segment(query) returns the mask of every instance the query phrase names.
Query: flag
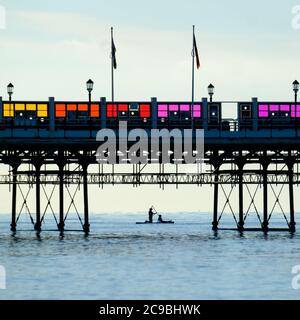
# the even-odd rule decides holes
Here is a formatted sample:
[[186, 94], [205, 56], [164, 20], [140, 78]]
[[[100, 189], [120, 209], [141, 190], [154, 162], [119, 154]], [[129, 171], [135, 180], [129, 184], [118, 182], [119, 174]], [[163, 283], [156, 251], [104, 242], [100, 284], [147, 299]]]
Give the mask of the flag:
[[196, 64], [198, 70], [200, 67], [200, 61], [197, 47], [195, 35], [193, 35], [193, 50], [194, 48], [193, 52], [196, 58]]
[[115, 69], [117, 68], [116, 53], [116, 48], [114, 42], [113, 37], [112, 35], [112, 40], [111, 38], [112, 42], [111, 55], [113, 67]]

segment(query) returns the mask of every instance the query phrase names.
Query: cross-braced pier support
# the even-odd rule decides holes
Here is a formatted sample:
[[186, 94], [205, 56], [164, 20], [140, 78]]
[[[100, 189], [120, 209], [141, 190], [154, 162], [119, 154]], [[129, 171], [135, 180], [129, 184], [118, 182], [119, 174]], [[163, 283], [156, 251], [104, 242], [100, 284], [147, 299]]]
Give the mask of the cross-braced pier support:
[[16, 165], [13, 165], [12, 172], [13, 178], [12, 176], [13, 181], [12, 186], [12, 207], [11, 226], [11, 231], [15, 232], [16, 231], [17, 223], [16, 219], [17, 219], [16, 213], [17, 197], [17, 175], [18, 165], [14, 164]]
[[[213, 217], [212, 228], [215, 232], [219, 230], [220, 221], [226, 208], [233, 216], [235, 223], [235, 227], [224, 229], [235, 230], [240, 232], [249, 231], [262, 231], [267, 234], [270, 231], [289, 231], [293, 234], [296, 230], [294, 192], [294, 187], [298, 180], [296, 179], [299, 172], [294, 173], [294, 167], [297, 162], [299, 152], [282, 150], [264, 151], [256, 153], [252, 151], [247, 152], [240, 150], [231, 152], [222, 152], [214, 151], [210, 163], [214, 168], [213, 176], [214, 181], [212, 183], [214, 188], [213, 195]], [[282, 214], [287, 224], [287, 228], [281, 227], [270, 227], [270, 221], [277, 208]], [[283, 207], [280, 198], [285, 184], [288, 188], [289, 198], [289, 218]], [[251, 207], [258, 217], [259, 227], [246, 227], [246, 220], [250, 213]], [[262, 187], [262, 202], [260, 206], [254, 201], [260, 186]], [[219, 211], [219, 190], [221, 189], [225, 197], [223, 209]], [[250, 203], [244, 208], [248, 196], [243, 193], [246, 189], [250, 198]], [[248, 184], [254, 184], [257, 186], [252, 194]], [[249, 174], [256, 178], [254, 182], [247, 178]], [[230, 192], [226, 192], [224, 185], [230, 185]], [[276, 192], [275, 187], [280, 185], [280, 190]], [[275, 199], [274, 203], [270, 207], [270, 200], [271, 202]], [[236, 198], [231, 197], [236, 191]], [[232, 165], [228, 170], [228, 164]], [[246, 165], [250, 165], [248, 169]]]
[[64, 215], [64, 165], [66, 165], [62, 162], [58, 164], [59, 168], [59, 218], [58, 229], [62, 234], [64, 231], [65, 224]]
[[288, 173], [289, 189], [289, 193], [290, 211], [290, 222], [289, 224], [290, 232], [293, 233], [296, 231], [295, 213], [294, 202], [294, 192], [293, 173], [293, 168], [294, 164], [292, 162], [288, 164]]
[[212, 230], [216, 232], [217, 230], [218, 232], [218, 222], [219, 224], [218, 217], [218, 194], [219, 188], [218, 177], [219, 179], [218, 173], [218, 169], [216, 169], [215, 172], [214, 190], [214, 198], [213, 215]]
[[88, 195], [88, 180], [87, 173], [88, 165], [87, 163], [83, 163], [82, 165], [83, 183], [83, 189], [84, 207], [84, 219], [83, 230], [87, 235], [90, 231], [89, 216]]
[[41, 188], [40, 175], [41, 163], [37, 163], [35, 164], [36, 172], [36, 221], [34, 227], [34, 228], [38, 233], [41, 232], [41, 196], [40, 192]]

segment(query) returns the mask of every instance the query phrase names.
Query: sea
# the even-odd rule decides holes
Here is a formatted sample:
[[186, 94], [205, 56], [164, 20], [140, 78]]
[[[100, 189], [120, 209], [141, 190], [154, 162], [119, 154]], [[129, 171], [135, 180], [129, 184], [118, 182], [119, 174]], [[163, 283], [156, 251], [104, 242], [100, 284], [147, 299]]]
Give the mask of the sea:
[[[152, 224], [137, 225], [136, 221], [143, 221], [148, 217], [143, 213], [127, 213], [99, 213], [90, 215], [91, 232], [87, 237], [80, 231], [81, 225], [77, 215], [70, 215], [66, 221], [67, 232], [62, 237], [55, 229], [55, 219], [49, 215], [44, 221], [42, 233], [37, 237], [28, 216], [20, 217], [17, 233], [13, 234], [9, 231], [10, 215], [0, 215], [0, 299], [123, 299], [250, 299], [300, 299], [300, 290], [297, 279], [300, 269], [300, 232], [293, 235], [286, 231], [270, 232], [267, 236], [261, 232], [246, 232], [242, 235], [236, 231], [220, 230], [216, 235], [211, 229], [212, 214], [190, 212], [164, 213], [163, 218], [174, 220], [174, 224]], [[226, 227], [233, 226], [233, 217], [225, 213], [219, 226]], [[284, 222], [279, 214], [272, 217], [273, 226], [283, 226]], [[256, 225], [257, 216], [251, 215], [246, 223]]]

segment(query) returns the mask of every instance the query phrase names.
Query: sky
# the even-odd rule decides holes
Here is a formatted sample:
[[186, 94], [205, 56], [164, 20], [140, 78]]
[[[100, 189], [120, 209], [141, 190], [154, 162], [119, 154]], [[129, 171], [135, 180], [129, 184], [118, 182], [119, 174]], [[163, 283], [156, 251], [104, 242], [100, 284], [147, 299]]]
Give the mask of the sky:
[[[14, 99], [46, 100], [49, 96], [53, 96], [58, 100], [87, 100], [85, 83], [90, 77], [95, 83], [93, 99], [97, 100], [101, 97], [111, 98], [110, 49], [110, 27], [114, 26], [114, 38], [117, 51], [117, 59], [118, 67], [115, 73], [115, 100], [148, 100], [152, 97], [156, 97], [160, 100], [191, 100], [191, 75], [192, 25], [195, 25], [197, 43], [202, 67], [195, 73], [195, 95], [197, 100], [207, 96], [207, 85], [212, 82], [215, 87], [215, 100], [235, 101], [248, 100], [255, 96], [260, 100], [289, 100], [293, 98], [292, 83], [296, 78], [300, 79], [300, 25], [297, 25], [300, 0], [257, 0], [247, 1], [229, 0], [225, 1], [209, 0], [155, 0], [147, 1], [59, 0], [0, 0], [0, 26], [0, 71], [0, 95], [7, 99], [6, 86], [11, 81], [15, 87]], [[195, 210], [211, 208], [211, 202], [201, 200], [201, 204], [191, 201], [188, 206], [179, 198], [174, 200], [173, 191], [163, 193], [159, 190], [152, 193], [158, 204], [166, 210], [182, 209]], [[223, 114], [229, 117], [235, 117], [235, 108], [231, 105], [224, 107]], [[147, 191], [143, 188], [138, 197], [142, 199], [132, 210], [143, 209], [142, 204]], [[105, 210], [123, 210], [120, 203], [106, 203]], [[104, 198], [112, 198], [115, 191], [108, 191]], [[9, 210], [10, 204], [3, 203], [3, 210]], [[97, 197], [96, 193], [91, 193], [92, 203]], [[200, 191], [211, 197], [211, 191]], [[120, 192], [127, 198], [127, 193], [120, 188]], [[98, 211], [96, 203], [92, 210]]]

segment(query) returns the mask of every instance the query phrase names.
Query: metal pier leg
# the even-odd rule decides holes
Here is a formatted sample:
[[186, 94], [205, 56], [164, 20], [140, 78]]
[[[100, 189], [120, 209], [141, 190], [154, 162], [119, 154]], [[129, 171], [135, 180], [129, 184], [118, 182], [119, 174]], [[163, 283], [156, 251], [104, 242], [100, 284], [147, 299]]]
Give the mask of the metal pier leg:
[[89, 217], [88, 200], [88, 190], [87, 171], [87, 165], [83, 165], [83, 184], [84, 202], [84, 222], [83, 229], [86, 234], [88, 234], [90, 231]]
[[12, 169], [13, 174], [13, 178], [12, 193], [12, 210], [11, 231], [15, 232], [16, 230], [17, 223], [16, 222], [16, 209], [17, 191], [17, 167], [13, 167], [13, 171]]
[[290, 222], [289, 224], [290, 232], [294, 233], [296, 230], [295, 226], [296, 224], [295, 219], [294, 200], [293, 180], [293, 165], [291, 165], [290, 164], [288, 173], [289, 179], [289, 192], [290, 210]]
[[34, 228], [37, 232], [40, 232], [41, 230], [41, 223], [40, 198], [40, 167], [38, 164], [36, 167], [36, 222]]
[[269, 223], [268, 222], [268, 184], [267, 177], [268, 179], [267, 170], [267, 166], [264, 166], [263, 169], [263, 218], [262, 229], [264, 232], [268, 232], [269, 228], [268, 227]]
[[216, 171], [215, 174], [214, 192], [214, 202], [213, 215], [212, 230], [214, 231], [218, 231], [218, 189], [219, 185], [218, 181], [219, 181], [218, 171]]
[[244, 229], [244, 220], [243, 203], [243, 173], [242, 169], [240, 169], [239, 174], [239, 215], [238, 230], [242, 232]]
[[64, 171], [63, 173], [64, 167], [65, 166], [61, 165], [59, 167], [59, 220], [58, 229], [62, 234], [64, 231], [64, 225], [65, 227], [64, 218]]

